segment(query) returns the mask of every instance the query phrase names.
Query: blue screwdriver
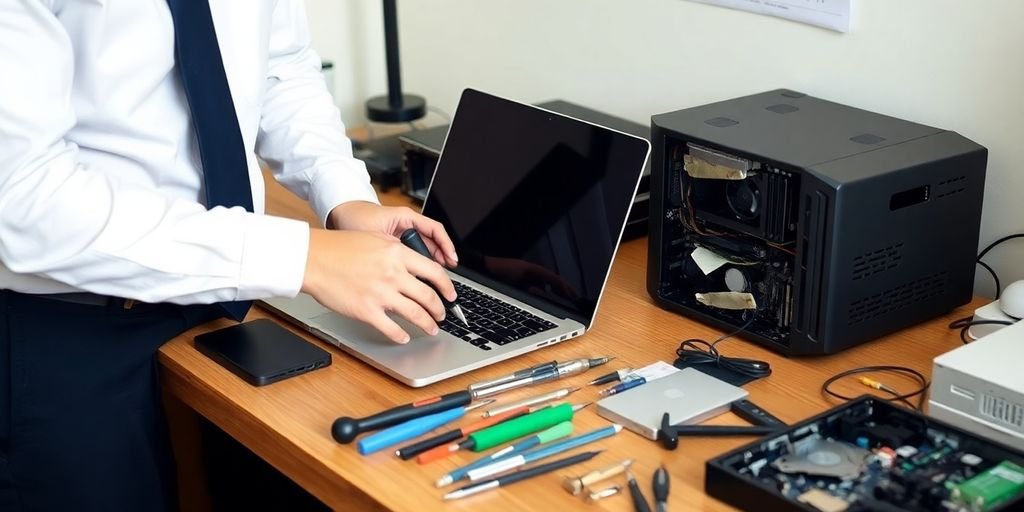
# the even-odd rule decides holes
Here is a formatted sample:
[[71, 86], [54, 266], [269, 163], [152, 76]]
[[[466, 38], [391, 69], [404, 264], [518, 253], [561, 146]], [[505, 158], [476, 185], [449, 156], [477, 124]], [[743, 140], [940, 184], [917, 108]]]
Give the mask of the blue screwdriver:
[[358, 442], [358, 450], [361, 455], [367, 455], [421, 435], [462, 417], [469, 411], [492, 403], [496, 400], [485, 400], [475, 404], [463, 407], [458, 407], [407, 421], [391, 427], [364, 438]]

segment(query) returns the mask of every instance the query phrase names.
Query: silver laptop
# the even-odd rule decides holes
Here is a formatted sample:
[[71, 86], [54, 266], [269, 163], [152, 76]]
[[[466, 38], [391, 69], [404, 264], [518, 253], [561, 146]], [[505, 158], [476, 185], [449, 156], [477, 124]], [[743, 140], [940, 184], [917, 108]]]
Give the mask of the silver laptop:
[[408, 344], [394, 344], [369, 325], [331, 312], [304, 294], [292, 299], [269, 299], [264, 304], [318, 336], [412, 387], [419, 387], [581, 335], [591, 328], [650, 147], [644, 139], [538, 108], [469, 89], [463, 92], [424, 204], [423, 214], [442, 223], [453, 240], [460, 259], [459, 266], [449, 272], [458, 293], [457, 302], [469, 318], [469, 328], [449, 314], [438, 335], [432, 337], [395, 315], [395, 320], [413, 337]]

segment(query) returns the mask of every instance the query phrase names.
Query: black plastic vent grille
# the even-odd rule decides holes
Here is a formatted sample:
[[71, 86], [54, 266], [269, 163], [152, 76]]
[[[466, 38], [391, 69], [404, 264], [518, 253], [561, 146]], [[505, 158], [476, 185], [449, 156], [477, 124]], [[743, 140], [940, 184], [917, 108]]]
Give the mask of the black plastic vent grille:
[[860, 255], [853, 258], [852, 280], [857, 280], [883, 272], [897, 267], [902, 259], [902, 251], [903, 243], [899, 243]]
[[939, 272], [898, 286], [851, 303], [848, 312], [848, 325], [853, 325], [877, 316], [898, 311], [904, 308], [927, 299], [943, 294], [946, 287], [946, 272]]
[[955, 178], [951, 178], [940, 182], [936, 185], [937, 192], [936, 199], [939, 199], [955, 195], [965, 191], [966, 187], [964, 182], [966, 181], [966, 176], [960, 176]]

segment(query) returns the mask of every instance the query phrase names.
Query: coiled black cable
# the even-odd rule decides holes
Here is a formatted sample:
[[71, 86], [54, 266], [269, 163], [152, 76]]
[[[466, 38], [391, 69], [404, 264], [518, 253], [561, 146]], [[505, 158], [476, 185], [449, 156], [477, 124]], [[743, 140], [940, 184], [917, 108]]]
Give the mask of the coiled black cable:
[[676, 352], [678, 358], [676, 364], [684, 366], [693, 366], [709, 364], [716, 365], [724, 369], [756, 379], [762, 378], [771, 375], [772, 371], [769, 363], [759, 360], [724, 356], [717, 349], [718, 344], [742, 332], [751, 325], [757, 315], [751, 313], [749, 318], [741, 327], [734, 331], [723, 335], [711, 342], [697, 338], [693, 338], [682, 341]]

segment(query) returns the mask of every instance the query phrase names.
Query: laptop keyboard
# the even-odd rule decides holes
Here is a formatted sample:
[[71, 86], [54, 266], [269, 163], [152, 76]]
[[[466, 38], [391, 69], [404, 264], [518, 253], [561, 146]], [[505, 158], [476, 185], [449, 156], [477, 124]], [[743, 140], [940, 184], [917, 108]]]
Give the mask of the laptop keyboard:
[[454, 282], [458, 298], [456, 302], [462, 309], [469, 323], [468, 328], [452, 314], [447, 314], [445, 320], [438, 324], [441, 329], [474, 345], [483, 350], [491, 350], [493, 345], [504, 345], [537, 333], [552, 329], [557, 325], [513, 305], [474, 289], [460, 282]]

